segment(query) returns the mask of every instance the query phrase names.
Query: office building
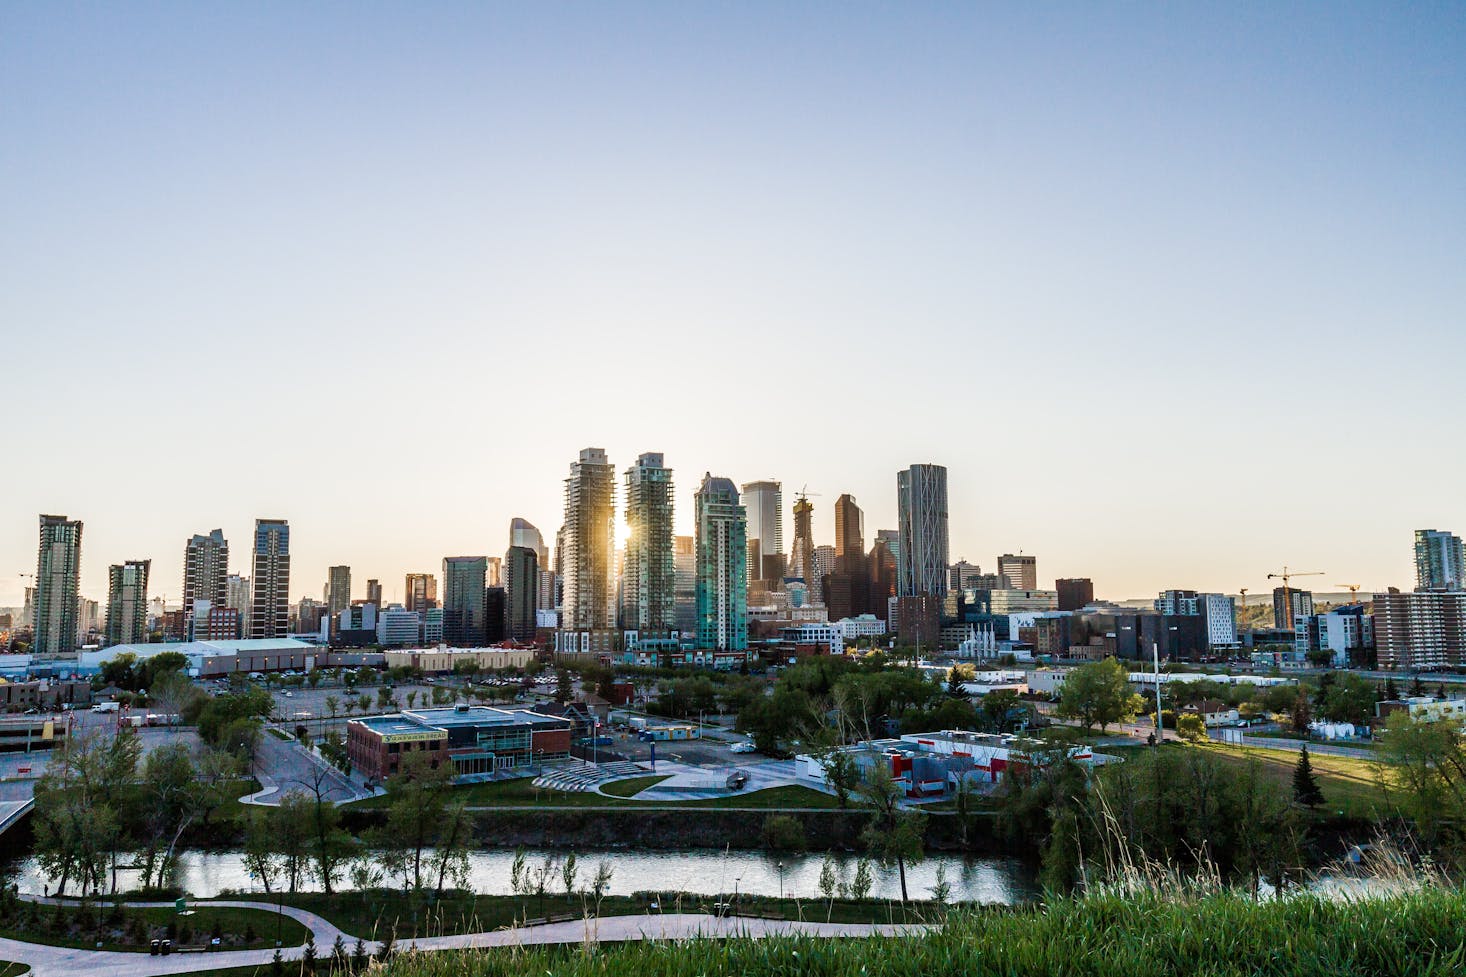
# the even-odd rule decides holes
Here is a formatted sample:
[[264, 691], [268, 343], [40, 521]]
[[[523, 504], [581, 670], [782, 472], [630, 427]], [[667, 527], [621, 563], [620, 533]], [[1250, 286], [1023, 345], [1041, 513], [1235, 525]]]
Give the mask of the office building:
[[883, 543], [895, 562], [899, 565], [900, 539], [899, 530], [882, 529], [876, 531], [875, 537], [876, 543]]
[[973, 581], [982, 575], [981, 568], [962, 559], [949, 567], [948, 578], [949, 591], [960, 592], [975, 587]]
[[37, 657], [64, 655], [76, 650], [78, 642], [78, 586], [83, 522], [56, 515], [41, 515], [39, 519], [39, 548], [34, 597], [34, 630], [32, 650]]
[[582, 450], [565, 483], [565, 511], [563, 533], [562, 602], [561, 628], [576, 631], [613, 628], [616, 622], [615, 545], [615, 472], [603, 449], [587, 448]]
[[421, 640], [422, 621], [419, 614], [408, 610], [401, 605], [394, 604], [383, 609], [378, 614], [376, 620], [377, 639], [379, 644], [390, 647], [404, 647], [418, 644]]
[[947, 593], [948, 547], [948, 500], [946, 467], [934, 464], [914, 464], [897, 475], [899, 534], [899, 549], [897, 554], [898, 596], [943, 596]]
[[294, 624], [291, 633], [303, 635], [315, 635], [321, 632], [324, 623], [329, 631], [330, 624], [327, 607], [323, 602], [310, 597], [304, 597], [295, 605], [293, 614]]
[[841, 494], [834, 506], [836, 535], [833, 550], [833, 570], [826, 576], [824, 590], [829, 619], [834, 620], [870, 613], [870, 574], [864, 544], [863, 514], [852, 495]]
[[1211, 651], [1233, 650], [1240, 647], [1236, 629], [1235, 600], [1229, 596], [1215, 593], [1200, 593], [1189, 590], [1168, 590], [1161, 593], [1152, 605], [1160, 615], [1171, 617], [1196, 617], [1201, 619], [1200, 632], [1204, 637], [1206, 648]]
[[252, 602], [251, 597], [251, 582], [249, 577], [237, 574], [231, 574], [227, 577], [225, 605], [238, 611], [238, 618], [241, 631], [239, 638], [249, 633], [249, 614]]
[[626, 542], [622, 580], [622, 629], [658, 632], [674, 628], [675, 562], [673, 540], [673, 483], [671, 470], [665, 467], [661, 453], [645, 453], [638, 457], [636, 464], [625, 472], [625, 516], [629, 534]]
[[1064, 578], [1055, 580], [1055, 589], [1058, 596], [1057, 609], [1061, 611], [1077, 610], [1091, 604], [1094, 600], [1094, 590], [1092, 581], [1088, 578]]
[[349, 566], [333, 566], [328, 569], [328, 579], [324, 595], [329, 614], [334, 619], [339, 619], [339, 615], [351, 605], [351, 571]]
[[826, 544], [815, 547], [814, 556], [814, 569], [815, 589], [817, 593], [822, 583], [835, 569], [835, 547]]
[[489, 587], [503, 587], [503, 575], [502, 558], [491, 556], [487, 558], [487, 564], [486, 579]]
[[1466, 591], [1433, 590], [1410, 593], [1377, 593], [1373, 595], [1374, 620], [1373, 624], [1378, 666], [1384, 669], [1396, 669], [1409, 672], [1448, 669], [1457, 670], [1466, 664]]
[[422, 620], [422, 643], [427, 646], [434, 646], [444, 643], [445, 639], [444, 610], [440, 607], [431, 607], [418, 612]]
[[782, 482], [765, 480], [747, 483], [742, 486], [742, 501], [747, 512], [749, 565], [748, 576], [751, 587], [762, 583], [762, 589], [779, 589], [785, 572], [782, 525]]
[[888, 612], [889, 600], [896, 596], [896, 558], [889, 548], [891, 542], [881, 535], [887, 531], [880, 531], [870, 553], [868, 562], [870, 575], [869, 596], [869, 612], [884, 622]]
[[1416, 590], [1466, 590], [1466, 566], [1463, 562], [1463, 545], [1460, 537], [1448, 532], [1432, 530], [1417, 530], [1415, 534], [1414, 544], [1417, 581]]
[[379, 580], [375, 578], [368, 578], [366, 585], [366, 601], [380, 608], [384, 607], [382, 587]]
[[254, 532], [252, 585], [253, 593], [249, 627], [251, 639], [286, 638], [289, 632], [289, 594], [290, 572], [289, 527], [286, 520], [257, 519]]
[[486, 644], [486, 619], [485, 596], [487, 573], [487, 558], [482, 556], [445, 557], [442, 568], [443, 582], [442, 603], [445, 641], [459, 647], [476, 647]]
[[105, 632], [105, 644], [138, 644], [146, 641], [148, 632], [148, 599], [147, 594], [150, 560], [134, 560], [109, 567], [109, 583]]
[[789, 563], [786, 569], [785, 583], [798, 580], [808, 593], [819, 594], [819, 579], [815, 564], [815, 548], [812, 532], [812, 518], [813, 506], [805, 495], [801, 495], [796, 500], [792, 508], [794, 519], [794, 533]]
[[1291, 631], [1295, 630], [1297, 618], [1301, 616], [1312, 616], [1314, 612], [1314, 596], [1310, 591], [1293, 588], [1278, 587], [1273, 590], [1274, 627]]
[[697, 580], [698, 644], [700, 648], [722, 651], [744, 650], [748, 647], [746, 515], [736, 487], [730, 479], [706, 475], [695, 497]]
[[484, 592], [484, 645], [500, 645], [507, 637], [507, 590], [502, 586], [487, 586]]
[[697, 567], [695, 536], [674, 536], [674, 626], [684, 634], [695, 634], [698, 626], [697, 597]]
[[516, 517], [511, 520], [510, 531], [510, 548], [521, 547], [532, 549], [536, 555], [537, 578], [535, 586], [536, 594], [536, 610], [552, 611], [557, 605], [555, 572], [551, 562], [549, 550], [540, 531], [524, 518]]
[[420, 573], [410, 573], [405, 575], [404, 606], [408, 611], [421, 612], [438, 607], [436, 578], [432, 574]]
[[997, 558], [997, 575], [1008, 577], [1010, 588], [1020, 590], [1033, 590], [1037, 588], [1036, 556], [1005, 554]]
[[563, 759], [569, 755], [573, 721], [524, 710], [462, 705], [450, 708], [427, 709], [351, 720], [347, 723], [347, 751], [354, 769], [374, 781], [383, 782], [397, 772], [405, 759], [414, 753], [428, 754], [434, 765], [451, 768], [455, 782], [472, 782], [508, 774], [517, 769], [535, 767], [550, 759]]
[[240, 641], [243, 633], [241, 626], [241, 614], [236, 608], [225, 606], [215, 606], [207, 599], [199, 598], [194, 601], [191, 614], [186, 620], [187, 633], [184, 640], [191, 642]]
[[193, 603], [198, 599], [208, 600], [213, 607], [222, 608], [230, 605], [228, 561], [229, 549], [221, 529], [215, 529], [206, 535], [196, 534], [186, 542], [184, 565], [183, 598], [182, 608], [186, 619], [193, 619]]
[[102, 611], [97, 601], [82, 596], [78, 597], [78, 643], [84, 645], [88, 643], [90, 636], [102, 630]]
[[538, 550], [532, 546], [514, 545], [509, 548], [504, 558], [505, 575], [507, 583], [506, 596], [505, 630], [508, 638], [515, 641], [526, 642], [534, 638], [536, 630], [536, 613], [539, 608], [538, 595], [539, 572], [538, 567]]

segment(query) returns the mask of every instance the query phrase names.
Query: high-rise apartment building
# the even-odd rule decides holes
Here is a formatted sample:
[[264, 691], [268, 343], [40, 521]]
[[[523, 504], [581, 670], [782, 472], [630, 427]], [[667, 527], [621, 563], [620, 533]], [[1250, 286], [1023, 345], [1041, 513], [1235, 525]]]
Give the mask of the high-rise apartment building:
[[674, 627], [684, 634], [694, 634], [697, 630], [698, 619], [697, 604], [697, 568], [695, 536], [674, 536]]
[[380, 608], [384, 607], [382, 587], [379, 580], [375, 578], [368, 578], [366, 585], [366, 601]]
[[194, 602], [200, 599], [209, 601], [213, 607], [229, 607], [228, 570], [229, 548], [221, 529], [215, 529], [206, 535], [196, 534], [187, 541], [184, 560], [183, 611], [186, 620], [192, 620]]
[[960, 560], [950, 566], [948, 573], [949, 577], [949, 591], [964, 591], [974, 586], [973, 580], [982, 575], [981, 567], [964, 560]]
[[1419, 530], [1415, 532], [1414, 545], [1417, 580], [1416, 589], [1421, 591], [1434, 590], [1466, 590], [1466, 565], [1463, 561], [1463, 544], [1461, 538], [1449, 532], [1432, 530]]
[[675, 563], [673, 543], [673, 483], [671, 470], [665, 467], [661, 453], [644, 453], [625, 473], [625, 513], [629, 534], [626, 542], [622, 592], [622, 626], [627, 629], [654, 632], [672, 629], [674, 624]]
[[778, 589], [785, 574], [782, 523], [782, 483], [777, 481], [766, 480], [747, 483], [742, 486], [742, 502], [746, 508], [748, 524], [747, 533], [749, 560], [749, 579], [751, 588], [757, 581], [766, 589]]
[[445, 557], [442, 570], [443, 580], [444, 641], [455, 647], [481, 647], [487, 639], [485, 597], [487, 573], [487, 558], [482, 556]]
[[813, 506], [805, 495], [801, 495], [793, 504], [794, 528], [793, 546], [786, 578], [802, 580], [809, 594], [820, 594], [820, 579], [815, 562], [815, 548], [812, 531], [812, 516]]
[[506, 614], [505, 629], [507, 637], [515, 641], [526, 642], [534, 638], [536, 631], [536, 613], [539, 607], [537, 590], [539, 581], [538, 552], [533, 546], [514, 545], [507, 550], [504, 560], [506, 583]]
[[1003, 554], [997, 558], [997, 573], [1008, 578], [1012, 589], [1032, 590], [1037, 589], [1036, 557], [1028, 555]]
[[351, 568], [346, 565], [329, 567], [325, 598], [328, 611], [334, 621], [338, 620], [341, 612], [351, 606]]
[[404, 609], [420, 613], [438, 606], [437, 593], [437, 582], [434, 575], [423, 573], [408, 573], [405, 578]]
[[834, 572], [836, 564], [835, 555], [835, 548], [830, 544], [815, 546], [814, 562], [815, 566], [814, 573], [815, 586], [814, 590], [817, 594], [824, 579]]
[[1314, 594], [1310, 591], [1278, 586], [1273, 591], [1274, 627], [1282, 629], [1294, 630], [1299, 616], [1312, 616], [1314, 612]]
[[1058, 597], [1058, 610], [1063, 611], [1077, 610], [1089, 605], [1094, 601], [1094, 590], [1092, 580], [1088, 578], [1063, 578], [1056, 580], [1055, 587]]
[[1466, 591], [1429, 590], [1412, 593], [1376, 593], [1372, 596], [1374, 612], [1373, 630], [1379, 668], [1412, 671], [1443, 668], [1458, 669], [1466, 664]]
[[109, 584], [105, 630], [105, 640], [108, 645], [144, 643], [147, 639], [148, 603], [147, 591], [151, 560], [134, 560], [109, 567]]
[[251, 595], [251, 581], [249, 577], [237, 574], [231, 574], [227, 576], [226, 587], [226, 606], [237, 611], [241, 636], [250, 634], [249, 616], [252, 604]]
[[286, 520], [257, 519], [254, 532], [252, 585], [253, 593], [249, 625], [251, 638], [257, 639], [286, 637], [289, 632], [289, 594], [290, 572], [289, 526]]
[[557, 606], [556, 593], [555, 570], [551, 563], [549, 550], [540, 531], [532, 524], [519, 516], [511, 520], [510, 531], [510, 547], [526, 547], [535, 551], [538, 577], [536, 585], [536, 610], [552, 610]]
[[35, 580], [33, 653], [38, 656], [54, 656], [70, 653], [78, 646], [78, 586], [83, 522], [56, 515], [40, 515], [38, 566]]
[[698, 643], [700, 648], [726, 651], [743, 650], [748, 647], [746, 514], [735, 485], [730, 479], [706, 475], [695, 497], [697, 572]]
[[565, 483], [564, 545], [562, 581], [563, 610], [560, 625], [567, 630], [609, 629], [615, 625], [615, 471], [602, 448], [587, 448], [582, 450]]
[[897, 482], [899, 531], [898, 574], [898, 595], [903, 596], [944, 596], [947, 590], [948, 548], [948, 500], [946, 467], [934, 464], [915, 464], [898, 473]]

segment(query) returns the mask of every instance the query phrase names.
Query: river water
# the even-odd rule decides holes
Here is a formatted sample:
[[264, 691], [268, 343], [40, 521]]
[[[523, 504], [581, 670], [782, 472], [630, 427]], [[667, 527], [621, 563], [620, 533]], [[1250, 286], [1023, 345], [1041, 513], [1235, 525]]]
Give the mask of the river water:
[[[580, 885], [587, 883], [602, 860], [615, 869], [609, 894], [625, 895], [640, 891], [680, 891], [707, 895], [738, 892], [771, 896], [784, 895], [801, 898], [817, 898], [824, 855], [779, 855], [742, 851], [633, 852], [621, 851], [577, 851]], [[935, 855], [907, 869], [908, 890], [912, 899], [929, 899], [940, 866], [945, 868], [952, 900], [1013, 905], [1035, 899], [1038, 893], [1032, 871], [1016, 860]], [[239, 852], [191, 852], [181, 855], [176, 882], [184, 890], [199, 899], [218, 895], [225, 890], [263, 893], [263, 887], [249, 876]], [[510, 873], [513, 851], [489, 850], [470, 854], [470, 886], [479, 893], [511, 894]], [[41, 874], [33, 858], [19, 864], [18, 882], [21, 891], [42, 894], [55, 882]], [[897, 872], [873, 863], [873, 898], [900, 898], [900, 887]], [[847, 882], [855, 872], [857, 857], [835, 853], [838, 869]], [[562, 860], [566, 852], [530, 849], [526, 853], [532, 867], [548, 857]], [[138, 886], [138, 872], [122, 868], [118, 874], [118, 888], [124, 890]], [[309, 882], [301, 887], [311, 892], [320, 886]], [[561, 886], [557, 872], [553, 887]]]

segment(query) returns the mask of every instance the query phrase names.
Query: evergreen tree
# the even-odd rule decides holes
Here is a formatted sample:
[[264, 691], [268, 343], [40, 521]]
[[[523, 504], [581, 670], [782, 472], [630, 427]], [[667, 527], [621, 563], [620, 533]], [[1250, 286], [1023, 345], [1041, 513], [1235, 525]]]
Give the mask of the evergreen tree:
[[950, 672], [946, 690], [947, 696], [956, 699], [968, 699], [969, 695], [955, 666]]
[[271, 964], [271, 974], [275, 977], [283, 977], [284, 972], [283, 961], [281, 950], [277, 947], [274, 953]]
[[332, 947], [331, 953], [333, 969], [342, 974], [349, 972], [349, 955], [343, 937], [338, 933]]
[[389, 929], [377, 952], [377, 961], [385, 963], [391, 959], [395, 951], [395, 930]]
[[1409, 689], [1409, 696], [1420, 696], [1424, 694], [1424, 688], [1418, 673], [1413, 676]]
[[353, 973], [359, 973], [365, 970], [369, 961], [369, 956], [362, 938], [358, 938], [355, 943], [351, 956], [351, 968]]
[[317, 950], [314, 939], [313, 933], [307, 932], [304, 951], [301, 959], [302, 963], [302, 972], [307, 972], [314, 973], [317, 956]]
[[1399, 694], [1397, 684], [1392, 676], [1386, 679], [1384, 690], [1384, 698], [1387, 700], [1398, 700]]
[[1324, 798], [1311, 767], [1309, 754], [1306, 745], [1302, 748], [1293, 776], [1293, 788], [1295, 801], [1305, 806], [1315, 807], [1323, 802]]
[[1300, 688], [1292, 710], [1292, 724], [1296, 733], [1306, 735], [1310, 723], [1312, 719], [1312, 709], [1307, 692]]

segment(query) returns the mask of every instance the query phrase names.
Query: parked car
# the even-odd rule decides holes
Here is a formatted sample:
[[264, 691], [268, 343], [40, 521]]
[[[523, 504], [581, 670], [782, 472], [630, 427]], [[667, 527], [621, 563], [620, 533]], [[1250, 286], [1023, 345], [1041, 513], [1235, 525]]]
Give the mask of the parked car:
[[752, 742], [744, 741], [733, 744], [730, 748], [730, 752], [740, 754], [747, 754], [756, 752], [756, 748]]

